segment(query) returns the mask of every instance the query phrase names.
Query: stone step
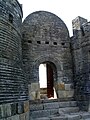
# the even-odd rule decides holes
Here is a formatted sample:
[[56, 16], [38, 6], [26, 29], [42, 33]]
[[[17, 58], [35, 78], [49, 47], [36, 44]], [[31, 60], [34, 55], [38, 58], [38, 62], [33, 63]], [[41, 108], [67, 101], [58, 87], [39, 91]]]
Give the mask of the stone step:
[[59, 108], [59, 113], [61, 113], [61, 112], [65, 114], [66, 113], [72, 113], [79, 112], [79, 107], [68, 107], [64, 108]]
[[65, 114], [61, 116], [59, 115], [55, 115], [57, 116], [52, 115], [48, 117], [32, 118], [34, 119], [31, 118], [30, 120], [90, 120], [90, 113], [86, 112], [82, 112], [82, 115], [81, 112], [77, 112], [79, 113], [70, 114], [72, 115], [68, 114]]
[[90, 120], [90, 112], [84, 112], [86, 113], [82, 112], [81, 115], [83, 119], [88, 119], [89, 117], [89, 120]]
[[80, 111], [77, 113], [70, 113], [70, 115], [79, 115], [81, 117], [79, 118], [85, 119], [90, 118], [90, 112]]
[[79, 108], [77, 107], [66, 107], [66, 108], [52, 109], [42, 110], [34, 111], [30, 112], [30, 116], [33, 118], [45, 117], [48, 116], [55, 115], [59, 114], [60, 116], [60, 114], [63, 115], [67, 113], [74, 113], [79, 111]]
[[[67, 118], [65, 116], [64, 119], [62, 115], [67, 114], [74, 113], [79, 111], [79, 108], [77, 106], [77, 102], [75, 101], [65, 101], [61, 102], [57, 100], [52, 100], [48, 101], [46, 100], [44, 101], [32, 101], [32, 103], [30, 105], [30, 117], [34, 119], [38, 119], [36, 120], [44, 118], [42, 119], [44, 120], [44, 119], [48, 120], [49, 119], [51, 120], [58, 119], [56, 120], [61, 119], [63, 118], [63, 120]], [[53, 116], [52, 118], [49, 118], [50, 115], [50, 117]], [[74, 117], [76, 117], [75, 115]]]
[[76, 107], [77, 106], [77, 102], [75, 101], [67, 101], [63, 102], [52, 102], [48, 103], [50, 102], [44, 103], [39, 102], [41, 103], [34, 103], [30, 104], [30, 111], [44, 110], [52, 109], [56, 109], [68, 107]]

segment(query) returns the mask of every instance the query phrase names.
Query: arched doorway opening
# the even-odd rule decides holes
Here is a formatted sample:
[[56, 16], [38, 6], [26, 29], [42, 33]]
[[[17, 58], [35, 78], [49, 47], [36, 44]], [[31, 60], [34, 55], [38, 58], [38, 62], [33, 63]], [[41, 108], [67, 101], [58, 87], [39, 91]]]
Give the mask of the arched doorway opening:
[[56, 77], [57, 73], [56, 75], [56, 69], [55, 65], [51, 62], [44, 62], [40, 64], [39, 67], [39, 77], [40, 89], [40, 93], [41, 99], [57, 99], [56, 91], [55, 90], [54, 84], [57, 78]]

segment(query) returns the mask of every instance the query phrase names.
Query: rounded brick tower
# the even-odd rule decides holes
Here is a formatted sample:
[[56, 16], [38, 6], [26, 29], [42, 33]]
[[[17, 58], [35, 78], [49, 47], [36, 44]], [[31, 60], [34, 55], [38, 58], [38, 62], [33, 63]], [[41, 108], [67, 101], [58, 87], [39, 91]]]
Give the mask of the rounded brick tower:
[[22, 17], [23, 15], [21, 6], [18, 2], [17, 0], [0, 0], [0, 103], [12, 102], [16, 102], [22, 100], [26, 100], [27, 98], [27, 86], [25, 80], [25, 78], [23, 74], [22, 67], [22, 58], [21, 39], [21, 33], [20, 28], [21, 30]]
[[[28, 83], [32, 86], [30, 87], [31, 91], [30, 95], [31, 99], [39, 99], [39, 68], [40, 64], [46, 64], [47, 68], [47, 87], [48, 95], [46, 96], [53, 96], [53, 88], [55, 88], [58, 98], [66, 98], [73, 97], [74, 91], [72, 85], [73, 87], [73, 82], [72, 75], [73, 77], [72, 70], [72, 63], [70, 49], [70, 39], [69, 35], [68, 30], [65, 24], [60, 18], [53, 14], [49, 12], [43, 11], [38, 11], [31, 14], [24, 20], [23, 25], [23, 29], [22, 27], [23, 33], [23, 42], [22, 40], [23, 46], [23, 58], [24, 68], [26, 73], [28, 77]], [[51, 92], [51, 93], [48, 92], [52, 91]], [[43, 72], [42, 75], [43, 77]], [[51, 87], [52, 85], [52, 89]], [[36, 96], [35, 94], [36, 92]]]

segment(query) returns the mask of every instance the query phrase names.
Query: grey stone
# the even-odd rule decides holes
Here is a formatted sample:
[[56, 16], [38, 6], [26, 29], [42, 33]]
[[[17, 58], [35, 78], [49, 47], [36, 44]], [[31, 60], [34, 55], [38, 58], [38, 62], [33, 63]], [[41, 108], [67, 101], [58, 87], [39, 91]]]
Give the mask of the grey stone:
[[78, 115], [68, 115], [68, 120], [80, 120], [80, 116]]
[[37, 118], [34, 120], [49, 120], [51, 119], [47, 117], [43, 117], [41, 118]]
[[62, 108], [66, 107], [69, 107], [70, 105], [70, 101], [66, 102], [59, 102], [59, 107], [61, 108], [64, 107]]
[[25, 120], [29, 120], [30, 118], [29, 114], [31, 113], [29, 111], [25, 113]]
[[16, 103], [12, 103], [11, 106], [11, 114], [12, 116], [16, 115], [17, 111], [16, 107]]
[[77, 106], [77, 102], [75, 101], [70, 101], [70, 106], [75, 107], [73, 106]]
[[52, 109], [59, 108], [59, 106], [58, 102], [54, 102], [52, 103], [47, 103], [45, 104], [44, 102], [44, 109]]
[[53, 117], [49, 120], [68, 120], [68, 118], [63, 116], [59, 116], [57, 117]]
[[65, 90], [66, 90], [70, 91], [71, 89], [71, 84], [65, 84]]
[[21, 120], [26, 120], [25, 115], [25, 113], [21, 114], [20, 113], [19, 118]]
[[50, 110], [40, 110], [36, 111], [30, 112], [30, 116], [33, 118], [38, 118], [43, 117], [50, 116]]
[[74, 113], [79, 111], [79, 108], [77, 107], [68, 107], [64, 108], [59, 108], [60, 113], [62, 111], [64, 113], [73, 113], [74, 111]]
[[12, 120], [20, 120], [19, 115], [14, 115], [16, 116], [12, 116], [11, 119]]
[[16, 104], [17, 106], [16, 105], [17, 109], [17, 113], [19, 114], [24, 113], [24, 103], [22, 102], [20, 102]]
[[87, 119], [90, 118], [90, 113], [89, 113], [85, 112], [87, 113], [82, 113], [81, 115], [83, 119]]
[[30, 107], [30, 111], [39, 110], [43, 110], [43, 104], [42, 104], [36, 103], [38, 104], [31, 104]]

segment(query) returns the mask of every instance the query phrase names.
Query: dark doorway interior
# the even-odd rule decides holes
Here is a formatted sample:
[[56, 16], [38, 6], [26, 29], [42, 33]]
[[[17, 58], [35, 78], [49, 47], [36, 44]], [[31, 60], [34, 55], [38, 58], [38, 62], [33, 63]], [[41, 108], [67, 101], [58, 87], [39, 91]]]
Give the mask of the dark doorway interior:
[[53, 82], [54, 81], [53, 74], [53, 70], [50, 64], [46, 64], [47, 70], [47, 96], [48, 98], [53, 97], [54, 97]]

